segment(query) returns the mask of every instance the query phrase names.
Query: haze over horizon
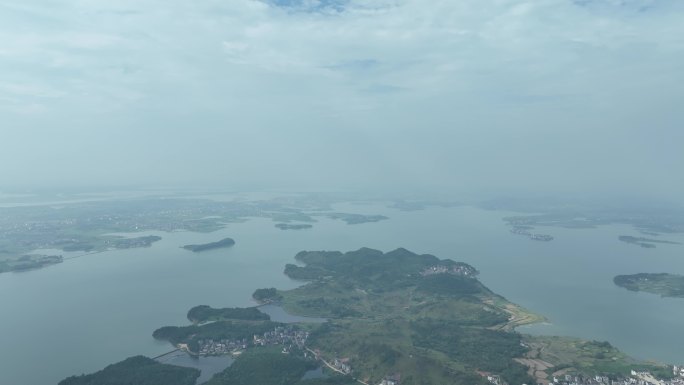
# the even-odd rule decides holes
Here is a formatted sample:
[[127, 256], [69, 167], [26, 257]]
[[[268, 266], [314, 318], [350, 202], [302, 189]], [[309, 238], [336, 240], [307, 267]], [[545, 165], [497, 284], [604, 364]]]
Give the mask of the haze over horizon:
[[105, 2], [90, 0], [0, 1], [0, 176], [3, 188], [61, 186], [193, 185], [255, 189], [411, 191], [499, 192], [641, 197], [684, 202], [683, 111], [684, 77], [684, 2], [673, 0], [560, 0], [538, 1], [482, 0], [420, 2], [416, 0], [309, 0], [166, 2], [160, 0]]

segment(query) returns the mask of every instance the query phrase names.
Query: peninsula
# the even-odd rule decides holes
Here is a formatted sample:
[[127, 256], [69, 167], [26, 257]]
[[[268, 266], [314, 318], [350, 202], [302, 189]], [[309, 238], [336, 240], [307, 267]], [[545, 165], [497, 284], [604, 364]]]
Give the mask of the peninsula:
[[236, 242], [231, 238], [226, 238], [219, 241], [204, 244], [194, 245], [186, 245], [181, 248], [195, 252], [199, 252], [211, 250], [220, 248], [224, 248], [233, 246]]
[[664, 273], [641, 273], [630, 275], [619, 275], [614, 278], [614, 283], [618, 286], [625, 288], [631, 291], [642, 291], [659, 295], [662, 297], [675, 297], [684, 298], [684, 276]]
[[135, 356], [118, 363], [110, 365], [98, 372], [87, 375], [73, 376], [60, 381], [58, 385], [84, 385], [107, 384], [164, 385], [195, 385], [196, 380], [200, 375], [200, 371], [192, 368], [187, 368], [159, 363], [149, 358], [142, 356]]
[[[285, 275], [308, 282], [304, 286], [283, 292], [274, 288], [256, 290], [253, 297], [260, 302], [278, 302], [291, 314], [329, 318], [325, 324], [281, 324], [260, 316], [258, 320], [250, 310], [195, 308], [188, 313], [192, 321], [214, 319], [213, 323], [185, 326], [168, 326], [156, 330], [153, 335], [157, 339], [166, 340], [194, 355], [232, 354], [238, 356], [236, 364], [246, 357], [253, 357], [255, 349], [277, 346], [288, 354], [323, 364], [336, 374], [376, 385], [399, 374], [405, 384], [437, 384], [484, 383], [477, 370], [501, 373], [510, 384], [532, 383], [525, 366], [513, 360], [526, 352], [521, 344], [521, 336], [512, 330], [517, 325], [542, 320], [492, 292], [477, 280], [478, 271], [468, 264], [399, 249], [386, 253], [373, 249], [363, 248], [352, 252], [320, 251], [302, 251], [294, 257], [302, 266], [288, 264]], [[209, 383], [217, 385], [238, 384], [230, 380], [229, 368]], [[295, 379], [285, 384], [296, 384]]]
[[667, 244], [676, 245], [681, 243], [676, 242], [656, 239], [642, 237], [626, 236], [623, 235], [618, 237], [619, 240], [623, 242], [640, 246], [644, 248], [655, 248], [657, 244]]
[[0, 273], [7, 272], [15, 272], [31, 270], [55, 264], [62, 263], [64, 259], [61, 255], [36, 255], [28, 254], [15, 259], [0, 260]]
[[[194, 356], [232, 355], [236, 359], [232, 365], [214, 376], [206, 385], [352, 385], [414, 385], [449, 384], [494, 385], [549, 384], [556, 375], [558, 384], [627, 385], [655, 376], [672, 379], [672, 368], [635, 361], [620, 353], [607, 342], [524, 336], [515, 331], [515, 326], [542, 321], [542, 317], [529, 312], [491, 291], [477, 279], [478, 271], [468, 264], [426, 254], [420, 255], [401, 248], [385, 253], [375, 249], [363, 248], [352, 252], [324, 251], [303, 251], [294, 256], [299, 265], [287, 264], [285, 272], [289, 277], [305, 281], [305, 285], [289, 290], [267, 288], [255, 290], [253, 298], [262, 303], [278, 303], [290, 314], [328, 318], [326, 323], [281, 323], [272, 321], [268, 315], [257, 315], [255, 308], [214, 309], [207, 306], [195, 307], [187, 314], [191, 321], [215, 321], [185, 326], [165, 326], [154, 331], [153, 338], [166, 341]], [[325, 368], [325, 377], [310, 379], [305, 376], [305, 372], [318, 367]], [[674, 381], [657, 380], [660, 385], [675, 385]]]
[[328, 218], [336, 220], [341, 220], [350, 225], [378, 222], [384, 220], [389, 219], [388, 217], [381, 215], [367, 215], [361, 214], [339, 213], [332, 213], [328, 214], [325, 214]]

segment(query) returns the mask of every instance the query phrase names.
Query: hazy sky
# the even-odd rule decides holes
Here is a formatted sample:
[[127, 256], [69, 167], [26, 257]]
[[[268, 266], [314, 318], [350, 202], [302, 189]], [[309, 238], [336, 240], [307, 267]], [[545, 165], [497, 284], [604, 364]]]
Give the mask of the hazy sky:
[[684, 194], [684, 0], [281, 0], [190, 0], [0, 0], [0, 186], [159, 184], [196, 184], [239, 188], [388, 189], [507, 192], [514, 191], [629, 193], [678, 198]]

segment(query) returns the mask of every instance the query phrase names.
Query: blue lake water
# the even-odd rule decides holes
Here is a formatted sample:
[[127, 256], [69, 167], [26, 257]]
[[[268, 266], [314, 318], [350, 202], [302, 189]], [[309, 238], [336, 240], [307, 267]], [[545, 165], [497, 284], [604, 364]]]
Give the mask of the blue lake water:
[[157, 360], [162, 363], [179, 366], [195, 368], [200, 370], [200, 377], [197, 378], [196, 384], [200, 385], [208, 381], [217, 373], [219, 373], [232, 364], [234, 359], [229, 356], [194, 357], [193, 357], [181, 351], [178, 351], [162, 357]]
[[327, 377], [322, 368], [323, 367], [319, 367], [319, 368], [307, 371], [302, 378], [302, 380], [312, 379], [323, 378]]
[[[130, 356], [140, 354], [154, 357], [172, 349], [169, 343], [154, 341], [151, 332], [162, 325], [187, 325], [186, 313], [191, 307], [202, 304], [218, 307], [235, 306], [254, 306], [250, 293], [261, 287], [293, 288], [300, 284], [285, 277], [282, 272], [285, 264], [294, 262], [294, 254], [302, 250], [351, 250], [366, 246], [388, 251], [398, 247], [470, 263], [481, 271], [481, 279], [487, 286], [511, 300], [547, 317], [551, 323], [522, 328], [524, 332], [557, 334], [609, 341], [632, 356], [684, 364], [684, 336], [681, 332], [681, 322], [684, 318], [684, 299], [664, 299], [653, 295], [632, 292], [616, 287], [611, 281], [615, 275], [642, 272], [667, 272], [684, 274], [684, 245], [660, 245], [655, 249], [646, 249], [617, 241], [618, 235], [639, 235], [629, 226], [612, 225], [593, 229], [538, 229], [555, 237], [553, 242], [536, 242], [509, 233], [501, 218], [512, 213], [487, 211], [470, 207], [438, 208], [409, 212], [398, 211], [378, 205], [338, 205], [336, 211], [387, 215], [391, 220], [358, 225], [323, 219], [306, 231], [281, 231], [270, 220], [256, 219], [230, 225], [225, 229], [210, 234], [149, 232], [164, 238], [149, 248], [106, 252], [69, 260], [61, 264], [30, 272], [0, 275], [0, 384], [44, 385], [53, 384], [70, 375], [92, 372]], [[215, 241], [225, 237], [233, 237], [237, 244], [233, 248], [194, 253], [181, 249], [182, 245]], [[663, 239], [684, 242], [683, 235], [662, 235]]]
[[[222, 371], [233, 363], [234, 359], [229, 356], [224, 356], [194, 357], [182, 351], [175, 351], [157, 358], [157, 361], [162, 363], [199, 369], [201, 373], [196, 382], [197, 385], [201, 385], [210, 379], [213, 375]], [[259, 306], [260, 311], [270, 316], [272, 321], [286, 323], [299, 323], [303, 322], [310, 323], [322, 323], [328, 321], [323, 318], [298, 316], [287, 313], [282, 307], [273, 304]], [[319, 378], [325, 376], [321, 368], [306, 372], [303, 379]]]

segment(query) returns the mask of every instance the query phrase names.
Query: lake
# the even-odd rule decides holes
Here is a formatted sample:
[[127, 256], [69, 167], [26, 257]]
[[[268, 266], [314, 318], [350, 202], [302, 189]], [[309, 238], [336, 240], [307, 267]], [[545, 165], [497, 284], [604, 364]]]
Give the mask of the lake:
[[[168, 343], [156, 341], [150, 335], [159, 326], [188, 324], [186, 313], [191, 307], [202, 304], [218, 307], [254, 305], [250, 294], [259, 287], [293, 288], [300, 284], [283, 275], [284, 264], [294, 262], [294, 255], [301, 250], [353, 250], [364, 246], [388, 251], [400, 247], [472, 264], [481, 271], [480, 279], [495, 292], [548, 318], [550, 323], [521, 328], [523, 332], [565, 335], [608, 341], [634, 357], [684, 364], [684, 336], [681, 332], [681, 322], [684, 318], [684, 299], [664, 299], [644, 293], [633, 293], [612, 284], [614, 275], [642, 272], [666, 272], [684, 274], [684, 245], [659, 245], [654, 249], [646, 249], [617, 241], [618, 235], [639, 235], [630, 226], [614, 225], [590, 229], [539, 228], [537, 232], [552, 234], [556, 239], [551, 242], [537, 242], [511, 234], [501, 218], [513, 213], [488, 211], [471, 207], [431, 208], [420, 211], [403, 212], [378, 205], [343, 204], [335, 206], [336, 211], [387, 215], [389, 220], [358, 225], [348, 225], [341, 221], [322, 219], [309, 230], [279, 231], [270, 220], [252, 219], [209, 234], [182, 232], [147, 232], [134, 235], [158, 235], [164, 238], [149, 248], [112, 251], [89, 255], [42, 269], [20, 273], [0, 274], [1, 311], [0, 326], [0, 384], [51, 385], [70, 375], [93, 372], [132, 355], [157, 356], [173, 349]], [[178, 248], [183, 245], [212, 242], [227, 237], [236, 239], [235, 247], [194, 253]], [[662, 235], [663, 239], [684, 242], [683, 235]]]

